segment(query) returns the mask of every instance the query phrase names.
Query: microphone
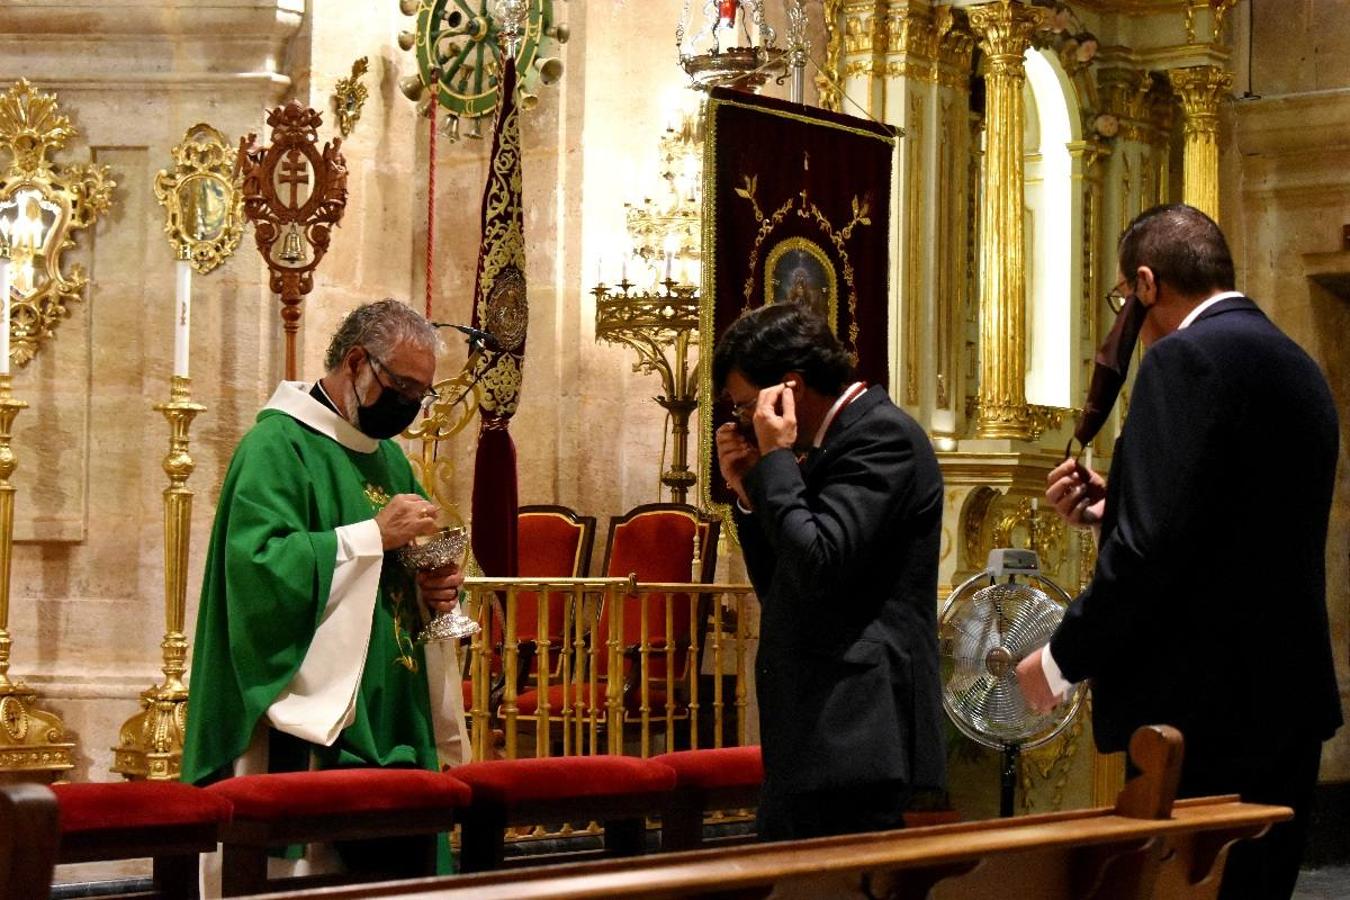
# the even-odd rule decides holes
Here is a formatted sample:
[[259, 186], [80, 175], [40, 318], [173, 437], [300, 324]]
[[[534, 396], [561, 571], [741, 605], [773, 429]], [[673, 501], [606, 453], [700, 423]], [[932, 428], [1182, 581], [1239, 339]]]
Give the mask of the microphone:
[[461, 324], [433, 322], [434, 327], [450, 327], [467, 336], [470, 346], [479, 345], [493, 351], [501, 351], [501, 345], [496, 336], [487, 331]]

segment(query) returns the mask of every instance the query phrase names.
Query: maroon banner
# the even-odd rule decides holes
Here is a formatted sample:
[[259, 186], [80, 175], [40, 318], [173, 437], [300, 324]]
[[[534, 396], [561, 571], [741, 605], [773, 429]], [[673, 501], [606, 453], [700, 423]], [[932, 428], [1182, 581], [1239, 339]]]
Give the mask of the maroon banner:
[[476, 281], [472, 324], [493, 334], [500, 347], [482, 351], [473, 370], [481, 390], [480, 406], [481, 426], [475, 460], [472, 499], [472, 542], [475, 558], [486, 576], [513, 577], [517, 574], [518, 485], [515, 447], [508, 428], [519, 401], [528, 320], [522, 216], [519, 117], [516, 94], [517, 77], [514, 58], [506, 58], [500, 93], [502, 99], [494, 130], [488, 177], [482, 203], [482, 236]]
[[[890, 126], [779, 100], [721, 88], [712, 90], [706, 107], [703, 216], [704, 233], [700, 341], [706, 363], [717, 340], [741, 313], [768, 303], [798, 301], [825, 314], [844, 346], [854, 355], [859, 376], [870, 384], [889, 385], [888, 314], [891, 186], [895, 132]], [[724, 510], [733, 497], [715, 464], [712, 435], [731, 415], [729, 404], [711, 394], [710, 365], [703, 365], [700, 386], [700, 475], [705, 504]]]

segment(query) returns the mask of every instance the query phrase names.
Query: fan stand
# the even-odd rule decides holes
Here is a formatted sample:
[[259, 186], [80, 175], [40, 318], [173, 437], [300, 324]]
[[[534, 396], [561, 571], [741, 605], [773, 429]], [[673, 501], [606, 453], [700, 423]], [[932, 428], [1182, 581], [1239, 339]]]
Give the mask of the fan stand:
[[1001, 788], [1000, 793], [1000, 818], [1011, 818], [1014, 814], [1017, 776], [1020, 751], [1020, 744], [1002, 744]]

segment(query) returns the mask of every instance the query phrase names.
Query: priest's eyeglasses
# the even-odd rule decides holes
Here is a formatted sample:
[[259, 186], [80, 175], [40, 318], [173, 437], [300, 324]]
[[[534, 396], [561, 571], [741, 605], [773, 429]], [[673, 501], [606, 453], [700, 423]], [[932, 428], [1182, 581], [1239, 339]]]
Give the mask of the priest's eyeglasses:
[[1126, 300], [1129, 295], [1130, 281], [1127, 279], [1122, 281], [1110, 290], [1105, 296], [1106, 303], [1113, 313], [1118, 314], [1122, 309]]
[[[409, 380], [394, 373], [382, 362], [374, 356], [368, 353], [367, 357], [370, 362], [377, 381], [383, 388], [392, 390], [411, 402], [418, 403], [424, 411], [440, 399], [438, 392], [433, 388], [429, 387], [420, 393], [415, 385], [410, 384]], [[381, 371], [387, 376], [390, 383], [386, 383], [380, 376]]]

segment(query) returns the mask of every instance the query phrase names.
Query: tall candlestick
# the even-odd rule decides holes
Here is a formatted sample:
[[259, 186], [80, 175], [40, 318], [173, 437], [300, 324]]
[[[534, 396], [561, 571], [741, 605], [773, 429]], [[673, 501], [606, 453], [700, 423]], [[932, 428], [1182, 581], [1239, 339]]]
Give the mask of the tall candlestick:
[[173, 376], [187, 378], [189, 374], [189, 350], [191, 283], [191, 265], [189, 248], [184, 246], [177, 261], [176, 282], [174, 361]]
[[0, 375], [10, 375], [11, 288], [9, 248], [7, 244], [0, 244]]

